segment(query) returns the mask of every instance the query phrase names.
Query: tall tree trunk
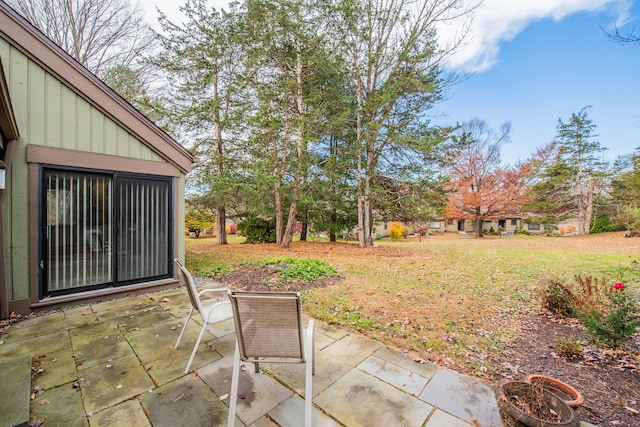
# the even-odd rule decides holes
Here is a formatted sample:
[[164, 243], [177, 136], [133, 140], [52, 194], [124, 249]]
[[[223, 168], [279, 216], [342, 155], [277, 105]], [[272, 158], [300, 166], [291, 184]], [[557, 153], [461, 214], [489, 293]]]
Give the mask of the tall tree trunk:
[[307, 239], [308, 227], [308, 211], [309, 210], [305, 209], [302, 214], [302, 219], [300, 235], [300, 241], [306, 241]]
[[[364, 198], [364, 193], [363, 189], [364, 185], [363, 178], [363, 169], [361, 155], [357, 155], [357, 171], [356, 175], [357, 183], [357, 211], [358, 231], [359, 247], [365, 247], [365, 217], [364, 213], [365, 209]], [[359, 149], [362, 145], [362, 120], [361, 116], [362, 112], [362, 97], [360, 80], [358, 78], [357, 83], [357, 100], [356, 123], [356, 143]]]
[[226, 210], [224, 206], [217, 206], [216, 209], [216, 245], [222, 245], [227, 244], [226, 221]]
[[288, 248], [292, 242], [293, 234], [293, 227], [296, 222], [296, 210], [297, 204], [295, 200], [291, 204], [289, 210], [287, 223], [286, 228], [283, 234], [282, 240], [279, 245], [280, 247], [284, 248]]
[[276, 244], [280, 245], [282, 241], [283, 231], [283, 210], [282, 197], [280, 193], [281, 181], [279, 176], [276, 180], [274, 189], [275, 205], [275, 214], [276, 222], [275, 226], [276, 238]]
[[484, 238], [483, 231], [483, 220], [480, 213], [480, 208], [476, 209], [476, 237], [480, 238]]
[[[224, 151], [220, 111], [217, 107], [214, 112], [214, 125], [216, 148], [216, 172], [218, 179], [222, 180], [225, 174], [223, 157]], [[227, 244], [226, 223], [226, 209], [223, 204], [216, 206], [216, 244], [219, 245]], [[218, 77], [216, 73], [213, 88], [213, 97], [215, 102], [218, 103], [219, 99], [218, 84]]]
[[586, 235], [590, 234], [591, 228], [591, 222], [593, 214], [593, 198], [595, 189], [595, 185], [593, 177], [589, 177], [589, 182], [587, 192], [587, 200], [585, 210], [585, 233]]
[[304, 105], [302, 81], [303, 66], [302, 59], [302, 47], [300, 39], [296, 36], [296, 92], [295, 101], [298, 131], [297, 140], [297, 163], [295, 169], [295, 183], [292, 194], [292, 198], [286, 226], [281, 240], [279, 246], [285, 248], [289, 247], [293, 237], [293, 228], [296, 222], [297, 208], [297, 202], [300, 196], [302, 186], [304, 181], [303, 176], [305, 168], [301, 167], [304, 161], [305, 147]]

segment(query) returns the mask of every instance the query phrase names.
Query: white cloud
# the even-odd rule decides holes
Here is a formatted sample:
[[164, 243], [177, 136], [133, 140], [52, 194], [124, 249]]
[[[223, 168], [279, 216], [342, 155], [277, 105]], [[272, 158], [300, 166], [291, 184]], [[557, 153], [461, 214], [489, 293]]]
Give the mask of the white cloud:
[[[593, 12], [610, 8], [618, 17], [616, 23], [619, 27], [630, 20], [629, 10], [632, 4], [630, 0], [485, 0], [475, 11], [475, 15], [471, 24], [471, 33], [470, 38], [466, 45], [450, 58], [448, 63], [449, 67], [471, 72], [480, 72], [488, 70], [497, 62], [501, 43], [513, 39], [530, 24], [538, 20], [547, 18], [559, 21], [574, 13], [583, 12]], [[445, 40], [453, 35], [460, 28], [453, 25], [445, 28], [441, 28], [439, 32], [441, 40]]]

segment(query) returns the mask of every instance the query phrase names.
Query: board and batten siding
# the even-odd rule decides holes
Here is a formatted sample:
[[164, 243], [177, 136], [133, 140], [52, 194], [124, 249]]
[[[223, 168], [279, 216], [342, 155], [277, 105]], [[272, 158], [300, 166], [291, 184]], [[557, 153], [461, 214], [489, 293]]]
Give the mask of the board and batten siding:
[[[27, 145], [34, 145], [155, 162], [167, 163], [163, 158], [62, 82], [5, 40], [0, 37], [0, 52], [16, 120], [21, 136], [17, 143], [5, 194], [5, 224], [7, 287], [9, 301], [32, 298], [29, 273], [31, 264], [29, 259], [30, 225], [30, 209], [38, 208], [30, 205], [30, 193], [37, 192], [38, 188], [30, 188], [30, 174], [27, 162]], [[179, 173], [176, 193], [177, 197], [184, 197], [184, 173]], [[176, 232], [177, 253], [183, 255], [184, 233]], [[184, 220], [184, 205], [176, 202], [178, 220]]]

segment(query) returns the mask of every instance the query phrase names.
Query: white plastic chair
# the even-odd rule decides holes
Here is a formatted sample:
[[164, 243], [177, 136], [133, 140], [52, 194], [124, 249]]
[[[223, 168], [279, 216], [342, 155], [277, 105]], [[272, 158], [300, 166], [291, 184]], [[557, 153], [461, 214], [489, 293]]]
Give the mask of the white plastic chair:
[[186, 375], [190, 368], [207, 325], [222, 321], [231, 318], [232, 314], [229, 301], [225, 300], [206, 307], [201, 300], [201, 296], [206, 293], [228, 293], [228, 288], [214, 288], [204, 289], [198, 292], [191, 274], [178, 259], [174, 259], [185, 279], [187, 291], [190, 299], [191, 307], [187, 316], [174, 348], [177, 349], [192, 315], [194, 310], [197, 310], [201, 315], [203, 323], [196, 342], [184, 372]]
[[259, 373], [259, 362], [294, 363], [306, 363], [305, 396], [305, 427], [311, 427], [312, 405], [312, 376], [315, 372], [314, 353], [314, 319], [309, 320], [306, 332], [303, 327], [302, 304], [300, 294], [296, 292], [260, 292], [228, 291], [233, 311], [236, 334], [236, 345], [229, 405], [228, 427], [234, 426], [235, 421], [240, 367], [240, 361], [253, 362], [255, 366], [255, 371]]

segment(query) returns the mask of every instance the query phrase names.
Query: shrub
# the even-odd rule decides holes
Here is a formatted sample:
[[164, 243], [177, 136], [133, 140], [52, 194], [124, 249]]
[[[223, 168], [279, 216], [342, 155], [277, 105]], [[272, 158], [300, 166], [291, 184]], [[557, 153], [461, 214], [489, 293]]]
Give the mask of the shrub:
[[573, 337], [567, 338], [558, 338], [556, 342], [556, 348], [558, 355], [567, 358], [571, 359], [576, 358], [582, 355], [583, 350], [581, 341], [578, 339]]
[[636, 297], [620, 283], [617, 283], [607, 291], [604, 309], [593, 307], [588, 307], [580, 312], [580, 318], [594, 341], [601, 342], [611, 347], [617, 347], [636, 333], [636, 329], [640, 324], [640, 305]]
[[401, 239], [405, 236], [406, 232], [405, 228], [401, 223], [397, 222], [392, 222], [389, 227], [389, 237], [393, 240], [397, 240]]
[[543, 305], [546, 309], [561, 317], [574, 317], [574, 302], [573, 304], [574, 297], [572, 291], [565, 285], [556, 280], [552, 279], [542, 293]]
[[289, 282], [294, 282], [298, 281], [307, 282], [311, 282], [322, 277], [333, 276], [338, 274], [336, 269], [326, 262], [312, 259], [303, 259], [288, 257], [280, 257], [276, 258], [268, 258], [256, 263], [262, 267], [269, 266], [274, 266], [275, 271], [280, 272], [282, 278]]
[[275, 219], [267, 220], [260, 218], [250, 218], [238, 224], [238, 233], [246, 238], [245, 243], [273, 243], [276, 241], [275, 232]]

